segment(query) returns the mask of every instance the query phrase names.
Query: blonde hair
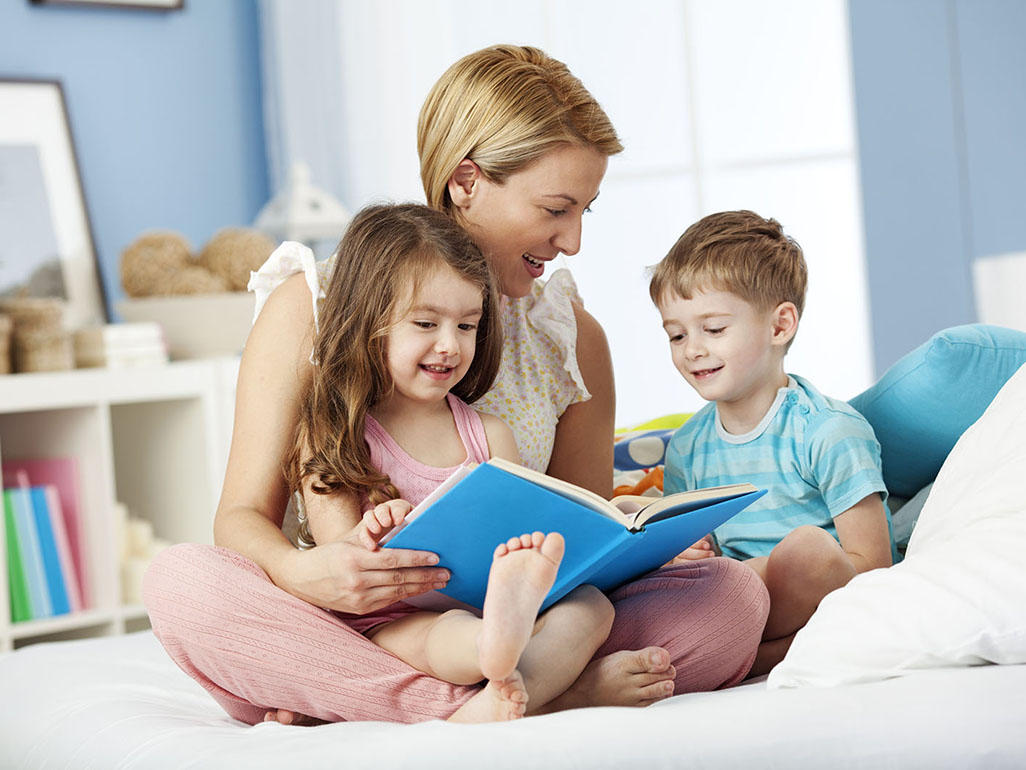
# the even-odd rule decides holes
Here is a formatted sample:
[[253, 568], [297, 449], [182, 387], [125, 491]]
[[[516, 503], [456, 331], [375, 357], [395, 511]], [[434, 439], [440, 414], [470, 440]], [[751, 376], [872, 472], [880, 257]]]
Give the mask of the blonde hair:
[[431, 88], [419, 115], [417, 136], [421, 175], [428, 205], [443, 212], [452, 208], [447, 183], [460, 162], [467, 158], [477, 164], [488, 180], [499, 184], [558, 145], [575, 144], [590, 147], [607, 156], [619, 153], [623, 148], [607, 115], [579, 80], [571, 74], [565, 64], [532, 47], [499, 44], [468, 55], [454, 63]]
[[320, 310], [321, 326], [313, 348], [317, 363], [309, 388], [304, 395], [293, 447], [285, 462], [285, 474], [291, 490], [300, 490], [305, 477], [314, 476], [313, 491], [321, 495], [346, 490], [366, 497], [375, 504], [400, 496], [386, 475], [373, 466], [364, 436], [366, 415], [373, 406], [392, 392], [393, 386], [387, 363], [387, 338], [397, 318], [405, 311], [400, 303], [414, 301], [421, 282], [436, 268], [445, 264], [482, 291], [482, 314], [477, 326], [475, 354], [466, 374], [450, 391], [470, 403], [489, 390], [500, 368], [502, 337], [497, 314], [498, 293], [483, 255], [467, 233], [449, 217], [420, 204], [368, 206], [355, 216], [336, 249], [335, 266]]
[[769, 310], [784, 302], [791, 302], [796, 306], [799, 317], [803, 311], [807, 286], [807, 268], [801, 247], [794, 239], [786, 235], [778, 222], [746, 210], [737, 210], [708, 215], [689, 227], [660, 262], [652, 269], [649, 289], [651, 298], [658, 305], [670, 292], [684, 299], [691, 299], [696, 291], [707, 290], [727, 291], [738, 296], [761, 310]]

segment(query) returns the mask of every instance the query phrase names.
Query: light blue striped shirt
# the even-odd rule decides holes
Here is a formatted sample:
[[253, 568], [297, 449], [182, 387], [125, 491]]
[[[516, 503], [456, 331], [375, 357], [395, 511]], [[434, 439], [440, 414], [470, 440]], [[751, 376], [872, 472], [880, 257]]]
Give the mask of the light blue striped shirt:
[[881, 474], [880, 447], [868, 422], [847, 403], [822, 395], [804, 379], [791, 374], [788, 387], [782, 388], [761, 423], [745, 435], [728, 434], [721, 425], [714, 401], [702, 409], [676, 432], [667, 447], [664, 487], [667, 493], [747, 481], [769, 492], [714, 532], [723, 554], [741, 559], [767, 555], [786, 534], [801, 525], [817, 525], [837, 537], [832, 520], [872, 493], [887, 494]]

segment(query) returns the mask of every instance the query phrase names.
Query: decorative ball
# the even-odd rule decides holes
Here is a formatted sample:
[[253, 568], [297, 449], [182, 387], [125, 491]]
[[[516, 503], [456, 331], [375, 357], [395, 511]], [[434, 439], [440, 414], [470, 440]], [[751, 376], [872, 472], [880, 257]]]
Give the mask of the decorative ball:
[[178, 295], [210, 294], [227, 292], [229, 288], [223, 278], [211, 272], [204, 267], [197, 264], [192, 264], [179, 269], [168, 278], [165, 294]]
[[230, 291], [245, 291], [252, 271], [256, 271], [268, 258], [276, 246], [275, 242], [262, 232], [251, 228], [226, 228], [217, 232], [203, 248], [198, 258], [198, 262], [216, 275], [222, 278]]
[[130, 244], [121, 253], [120, 271], [122, 286], [127, 296], [138, 297], [170, 294], [169, 284], [177, 273], [192, 264], [191, 248], [187, 240], [179, 234], [168, 231], [153, 231], [144, 234]]

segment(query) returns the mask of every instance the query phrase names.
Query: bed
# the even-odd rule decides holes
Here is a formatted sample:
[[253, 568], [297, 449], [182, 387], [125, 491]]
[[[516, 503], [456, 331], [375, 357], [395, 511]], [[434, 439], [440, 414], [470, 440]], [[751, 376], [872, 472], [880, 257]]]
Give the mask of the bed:
[[900, 767], [1012, 768], [1026, 764], [1026, 665], [938, 669], [883, 681], [832, 688], [767, 689], [766, 682], [749, 683], [726, 691], [677, 696], [649, 709], [605, 708], [573, 711], [502, 724], [458, 725], [438, 721], [406, 726], [367, 722], [334, 724], [308, 728], [267, 723], [250, 727], [227, 717], [201, 687], [178, 670], [149, 631], [125, 636], [34, 645], [0, 660], [0, 679], [8, 708], [0, 730], [4, 767], [105, 768], [344, 767], [549, 768], [689, 767], [693, 768]]
[[[586, 708], [499, 724], [459, 725], [436, 721], [409, 726], [370, 722], [298, 727], [270, 723], [248, 726], [228, 718], [202, 688], [175, 667], [151, 633], [33, 645], [0, 658], [0, 692], [6, 712], [0, 723], [0, 767], [144, 768], [185, 767], [435, 767], [458, 768], [783, 767], [1019, 768], [1026, 766], [1026, 448], [1026, 335], [1010, 337], [976, 327], [940, 341], [888, 373], [860, 402], [881, 438], [887, 484], [921, 498], [902, 563], [863, 574], [825, 599], [782, 663], [765, 678], [723, 691], [676, 696], [646, 709]], [[918, 420], [929, 426], [951, 421], [932, 438], [919, 430], [911, 463], [901, 463], [900, 447], [890, 444], [889, 428], [904, 428], [905, 441]], [[884, 424], [897, 403], [902, 424]], [[921, 460], [932, 453], [939, 457], [938, 469]], [[944, 399], [943, 414], [931, 398]]]

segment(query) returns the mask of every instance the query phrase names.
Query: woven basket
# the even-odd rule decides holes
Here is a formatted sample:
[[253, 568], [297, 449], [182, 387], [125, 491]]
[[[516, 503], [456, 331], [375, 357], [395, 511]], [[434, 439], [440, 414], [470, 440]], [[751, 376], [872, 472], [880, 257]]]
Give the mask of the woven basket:
[[0, 312], [9, 317], [12, 323], [10, 358], [15, 372], [58, 371], [74, 368], [74, 359], [71, 335], [62, 328], [64, 304], [62, 300], [51, 298], [24, 297], [0, 301]]
[[0, 374], [7, 374], [11, 372], [11, 334], [13, 323], [9, 316], [0, 314]]

